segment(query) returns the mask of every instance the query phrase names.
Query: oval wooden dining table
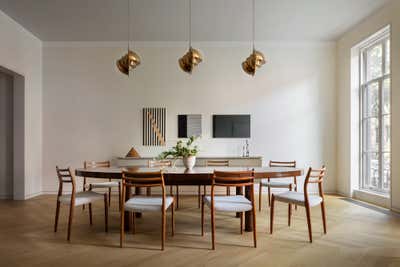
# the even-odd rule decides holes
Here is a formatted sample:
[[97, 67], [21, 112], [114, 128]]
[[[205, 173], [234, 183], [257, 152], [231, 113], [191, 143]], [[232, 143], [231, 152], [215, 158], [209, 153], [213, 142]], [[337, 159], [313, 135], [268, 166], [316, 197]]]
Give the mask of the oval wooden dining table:
[[[164, 167], [160, 168], [138, 167], [112, 167], [108, 168], [79, 168], [75, 170], [75, 175], [77, 176], [89, 178], [122, 179], [122, 171], [139, 172], [147, 172], [163, 170], [165, 183], [167, 185], [191, 186], [206, 185], [211, 185], [213, 172], [216, 170], [219, 171], [242, 171], [253, 170], [254, 172], [255, 179], [270, 178], [279, 178], [299, 176], [303, 175], [303, 169], [284, 167], [196, 167], [190, 170], [186, 169], [183, 167]], [[251, 212], [245, 212], [245, 231], [252, 231], [252, 219]], [[249, 199], [251, 194], [250, 187], [246, 187], [244, 192], [246, 197]], [[236, 192], [238, 194], [243, 194], [242, 189], [237, 187]], [[131, 196], [132, 192], [127, 190], [126, 195], [127, 199]], [[140, 188], [137, 188], [135, 194], [142, 194]], [[127, 229], [129, 226], [129, 222], [125, 223]], [[129, 216], [125, 216], [125, 218], [129, 218]]]

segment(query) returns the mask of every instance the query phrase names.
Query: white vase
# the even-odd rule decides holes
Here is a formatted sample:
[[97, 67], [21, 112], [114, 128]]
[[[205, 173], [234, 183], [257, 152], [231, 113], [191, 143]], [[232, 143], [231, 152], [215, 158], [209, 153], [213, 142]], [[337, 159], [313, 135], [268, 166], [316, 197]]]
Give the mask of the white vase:
[[196, 161], [196, 157], [194, 156], [190, 156], [186, 157], [183, 157], [183, 162], [184, 166], [188, 169], [192, 169], [194, 166]]

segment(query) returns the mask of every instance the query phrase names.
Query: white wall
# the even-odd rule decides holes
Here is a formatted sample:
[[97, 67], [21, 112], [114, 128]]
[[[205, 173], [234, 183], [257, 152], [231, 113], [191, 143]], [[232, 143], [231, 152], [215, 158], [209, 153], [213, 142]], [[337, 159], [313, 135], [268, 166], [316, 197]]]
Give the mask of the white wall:
[[356, 115], [351, 108], [351, 96], [352, 92], [351, 83], [351, 48], [358, 43], [370, 35], [387, 25], [391, 24], [391, 46], [392, 101], [392, 165], [391, 208], [400, 212], [400, 165], [396, 164], [400, 159], [400, 74], [400, 12], [400, 1], [393, 0], [382, 9], [366, 19], [343, 36], [337, 43], [337, 122], [337, 142], [338, 146], [337, 157], [337, 187], [339, 192], [345, 195], [351, 196], [351, 173], [354, 168], [351, 164], [352, 147], [355, 147], [351, 139], [351, 117]]
[[25, 164], [25, 189], [22, 196], [18, 196], [18, 198], [29, 198], [41, 192], [42, 170], [42, 42], [2, 12], [0, 10], [0, 65], [8, 69], [25, 77], [25, 112], [25, 150], [24, 154]]
[[250, 149], [251, 155], [262, 155], [266, 163], [269, 159], [281, 160], [298, 160], [299, 167], [327, 165], [329, 172], [326, 183], [326, 191], [336, 191], [336, 117], [335, 68], [336, 46], [331, 43], [272, 43], [256, 45], [267, 56], [267, 64], [252, 78], [241, 70], [241, 63], [251, 51], [250, 44], [234, 43], [200, 43], [193, 45], [204, 53], [204, 60], [190, 77], [179, 69], [177, 59], [186, 52], [186, 43], [139, 43], [135, 49], [142, 58], [142, 63], [129, 79], [118, 71], [114, 63], [124, 52], [125, 43], [43, 43], [43, 192], [54, 192], [57, 185], [55, 165], [80, 167], [85, 159], [102, 160], [125, 155], [132, 145], [144, 156], [155, 156], [166, 147], [150, 148], [141, 146], [141, 108], [146, 107], [167, 107], [167, 142], [169, 147], [177, 141], [177, 114], [203, 114], [203, 137], [200, 142], [201, 155], [240, 155], [244, 140], [211, 139], [211, 114], [243, 113], [252, 115], [252, 134]]

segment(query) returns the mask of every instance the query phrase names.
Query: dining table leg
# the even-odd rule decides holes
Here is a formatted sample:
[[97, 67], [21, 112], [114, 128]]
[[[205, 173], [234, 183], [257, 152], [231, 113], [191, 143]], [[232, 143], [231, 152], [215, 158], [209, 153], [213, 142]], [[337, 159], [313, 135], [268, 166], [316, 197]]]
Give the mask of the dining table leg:
[[[236, 187], [236, 195], [243, 195], [243, 187]], [[236, 213], [236, 218], [241, 218], [241, 213], [239, 212]]]
[[[130, 213], [126, 211], [125, 210], [125, 214], [124, 218], [125, 222], [124, 221], [125, 230], [128, 231], [130, 230], [130, 223], [129, 219], [130, 217]], [[131, 198], [132, 192], [131, 187], [126, 187], [125, 201], [129, 200], [130, 196]], [[141, 188], [136, 187], [135, 190], [135, 194], [138, 195], [142, 194], [142, 192]], [[138, 218], [142, 217], [142, 214], [137, 212], [135, 212], [135, 217]]]
[[[252, 232], [253, 230], [252, 221], [253, 223], [252, 215], [252, 211], [246, 211], [245, 214], [245, 231], [248, 232]], [[251, 200], [251, 186], [246, 186], [245, 189], [245, 197], [250, 200]]]

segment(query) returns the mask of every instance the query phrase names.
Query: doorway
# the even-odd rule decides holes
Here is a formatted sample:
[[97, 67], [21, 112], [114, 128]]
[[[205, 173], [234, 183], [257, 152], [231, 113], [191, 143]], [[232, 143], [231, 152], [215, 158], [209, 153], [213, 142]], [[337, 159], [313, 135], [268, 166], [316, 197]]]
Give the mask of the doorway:
[[13, 136], [13, 117], [14, 119], [13, 110], [13, 76], [0, 71], [0, 199], [13, 199], [13, 170], [14, 166], [13, 159], [13, 143], [14, 145]]

